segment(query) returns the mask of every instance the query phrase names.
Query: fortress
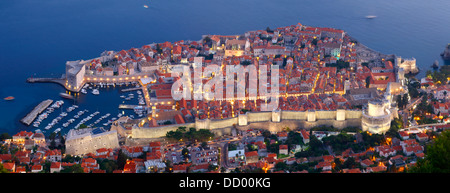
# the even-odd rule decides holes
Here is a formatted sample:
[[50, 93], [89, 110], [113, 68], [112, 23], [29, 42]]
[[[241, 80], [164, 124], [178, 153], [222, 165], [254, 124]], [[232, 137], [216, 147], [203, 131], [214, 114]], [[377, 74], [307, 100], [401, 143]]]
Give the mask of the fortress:
[[390, 129], [390, 125], [392, 117], [392, 114], [390, 108], [390, 104], [387, 100], [375, 99], [371, 99], [368, 104], [368, 108], [362, 111], [362, 130], [364, 131], [368, 131], [371, 133], [381, 134], [386, 132]]
[[65, 144], [66, 148], [66, 153], [72, 155], [80, 155], [94, 152], [98, 149], [103, 148], [119, 148], [119, 145], [117, 131], [111, 131], [103, 132], [98, 128], [88, 128], [84, 129], [76, 129], [78, 130], [72, 129], [70, 130], [67, 135]]
[[415, 58], [409, 59], [402, 59], [401, 57], [397, 56], [396, 55], [395, 62], [395, 66], [399, 68], [403, 68], [403, 70], [405, 74], [410, 73], [418, 73], [419, 71], [416, 65], [416, 60]]

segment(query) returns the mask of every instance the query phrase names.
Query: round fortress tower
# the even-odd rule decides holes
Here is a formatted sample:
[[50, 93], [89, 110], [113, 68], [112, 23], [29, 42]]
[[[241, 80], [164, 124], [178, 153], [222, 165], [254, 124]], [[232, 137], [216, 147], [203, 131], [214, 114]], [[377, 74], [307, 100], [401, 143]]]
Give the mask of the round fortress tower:
[[389, 102], [388, 100], [378, 99], [371, 99], [373, 100], [369, 100], [367, 109], [363, 110], [362, 117], [361, 121], [362, 121], [361, 125], [363, 131], [370, 131], [368, 132], [373, 133], [380, 134], [385, 133], [389, 130], [391, 121], [391, 113], [389, 109]]
[[371, 116], [380, 116], [385, 115], [385, 111], [384, 113], [385, 106], [384, 102], [380, 99], [373, 99], [368, 102], [368, 115]]

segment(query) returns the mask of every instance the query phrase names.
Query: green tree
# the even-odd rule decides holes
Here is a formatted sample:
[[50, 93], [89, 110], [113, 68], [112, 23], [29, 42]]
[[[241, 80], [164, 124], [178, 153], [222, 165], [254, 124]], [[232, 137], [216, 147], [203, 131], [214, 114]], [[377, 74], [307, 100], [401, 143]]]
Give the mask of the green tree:
[[180, 140], [180, 139], [193, 141], [196, 140], [203, 142], [203, 141], [207, 141], [211, 140], [214, 136], [214, 133], [207, 129], [202, 129], [198, 130], [195, 128], [189, 128], [189, 131], [186, 131], [185, 127], [181, 127], [174, 131], [170, 131], [166, 133], [166, 137], [170, 139]]
[[160, 45], [161, 44], [156, 44], [156, 49], [158, 54], [161, 54], [163, 51]]
[[8, 170], [4, 168], [3, 164], [0, 163], [0, 173], [9, 173], [9, 171]]
[[4, 141], [6, 139], [11, 139], [11, 136], [7, 133], [4, 133], [0, 134], [0, 141]]
[[289, 131], [288, 136], [286, 142], [287, 146], [288, 144], [292, 149], [293, 145], [298, 144], [303, 144], [303, 139], [300, 134], [300, 133], [292, 131]]
[[62, 169], [60, 173], [84, 173], [84, 169], [82, 168], [80, 164], [75, 164], [73, 165], [68, 167], [64, 167], [64, 169]]
[[354, 140], [354, 137], [351, 135], [344, 133], [339, 133], [341, 134], [329, 136], [322, 139], [323, 143], [327, 144], [325, 145], [330, 145], [336, 153], [340, 153], [346, 149], [348, 149], [350, 144], [352, 144]]
[[397, 103], [397, 105], [399, 109], [403, 109], [403, 101], [401, 95], [397, 95], [396, 101]]
[[82, 158], [77, 156], [67, 155], [60, 161], [65, 162], [71, 162], [69, 163], [81, 161]]
[[442, 132], [440, 136], [439, 136], [432, 142], [426, 146], [425, 158], [419, 159], [416, 165], [409, 170], [409, 172], [416, 173], [450, 173], [450, 131], [447, 130]]
[[117, 163], [118, 169], [123, 170], [124, 167], [128, 158], [128, 156], [122, 152], [121, 148], [118, 153]]
[[275, 165], [275, 169], [278, 170], [286, 170], [287, 168], [287, 164], [284, 162], [279, 162]]
[[404, 94], [402, 100], [402, 104], [403, 106], [401, 107], [405, 108], [408, 103], [409, 99], [408, 101], [408, 95], [406, 94]]
[[335, 158], [334, 161], [335, 167], [334, 165], [333, 172], [340, 173], [343, 167], [343, 164], [341, 160], [339, 159], [341, 158]]
[[247, 144], [248, 151], [257, 151], [258, 149], [259, 148], [255, 145], [251, 144]]
[[183, 159], [186, 159], [188, 158], [189, 150], [187, 148], [183, 148], [181, 154], [182, 152], [182, 156], [185, 158]]
[[270, 131], [266, 130], [263, 130], [265, 131], [261, 131], [263, 132], [261, 133], [264, 138], [269, 138], [271, 135]]
[[430, 77], [431, 78], [432, 77], [432, 73], [431, 70], [427, 70], [426, 73], [426, 77]]
[[219, 168], [219, 166], [211, 164], [209, 164], [208, 169], [208, 171], [217, 171]]
[[53, 140], [51, 140], [49, 147], [49, 149], [53, 149], [51, 150], [56, 149], [56, 142], [54, 138]]
[[207, 147], [208, 146], [207, 142], [202, 142], [200, 145], [203, 149]]
[[212, 41], [212, 39], [208, 36], [207, 36], [203, 39], [203, 43], [209, 46], [210, 47], [211, 47]]
[[343, 164], [343, 168], [348, 168], [350, 169], [356, 167], [356, 162], [354, 158], [352, 157], [348, 157], [347, 159]]
[[391, 125], [389, 130], [384, 134], [387, 136], [392, 137], [390, 138], [396, 137], [399, 130], [399, 129], [403, 128], [403, 121], [402, 117], [398, 117], [400, 118], [393, 118], [395, 119], [391, 121]]
[[371, 76], [367, 76], [369, 77], [366, 77], [365, 82], [366, 80], [366, 88], [369, 88], [370, 86], [370, 84]]
[[318, 151], [323, 148], [323, 143], [313, 135], [310, 135], [310, 140], [309, 145], [311, 150], [314, 151]]
[[101, 170], [105, 170], [107, 174], [108, 173], [112, 173], [113, 171], [118, 169], [118, 167], [117, 162], [113, 161], [114, 160], [102, 159], [97, 159], [97, 161], [99, 164]]

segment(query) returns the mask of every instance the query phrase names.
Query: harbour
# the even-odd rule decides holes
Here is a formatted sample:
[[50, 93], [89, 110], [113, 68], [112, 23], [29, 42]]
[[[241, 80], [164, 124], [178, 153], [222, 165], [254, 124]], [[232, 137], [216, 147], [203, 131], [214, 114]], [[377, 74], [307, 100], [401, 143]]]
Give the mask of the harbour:
[[[20, 122], [22, 123], [20, 127], [28, 131], [32, 131], [41, 132], [45, 135], [61, 132], [63, 136], [71, 129], [75, 129], [87, 127], [96, 127], [106, 129], [116, 120], [123, 116], [127, 116], [131, 118], [142, 117], [146, 112], [145, 102], [142, 90], [143, 87], [137, 82], [110, 84], [96, 82], [98, 83], [87, 83], [83, 86], [84, 92], [71, 92], [67, 90], [59, 94], [56, 94], [50, 99], [43, 101], [24, 117]], [[127, 94], [124, 94], [123, 90], [126, 90]]]

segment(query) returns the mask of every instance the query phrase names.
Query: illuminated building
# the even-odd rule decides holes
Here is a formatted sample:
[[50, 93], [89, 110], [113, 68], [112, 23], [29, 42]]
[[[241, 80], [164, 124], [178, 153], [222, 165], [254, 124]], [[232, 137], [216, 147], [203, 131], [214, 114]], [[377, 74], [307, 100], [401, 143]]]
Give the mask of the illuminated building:
[[367, 131], [371, 133], [378, 134], [386, 133], [389, 130], [391, 122], [391, 112], [389, 108], [390, 104], [389, 101], [380, 99], [373, 99], [368, 101], [368, 108], [363, 110], [362, 115], [361, 123], [362, 129], [363, 131]]

